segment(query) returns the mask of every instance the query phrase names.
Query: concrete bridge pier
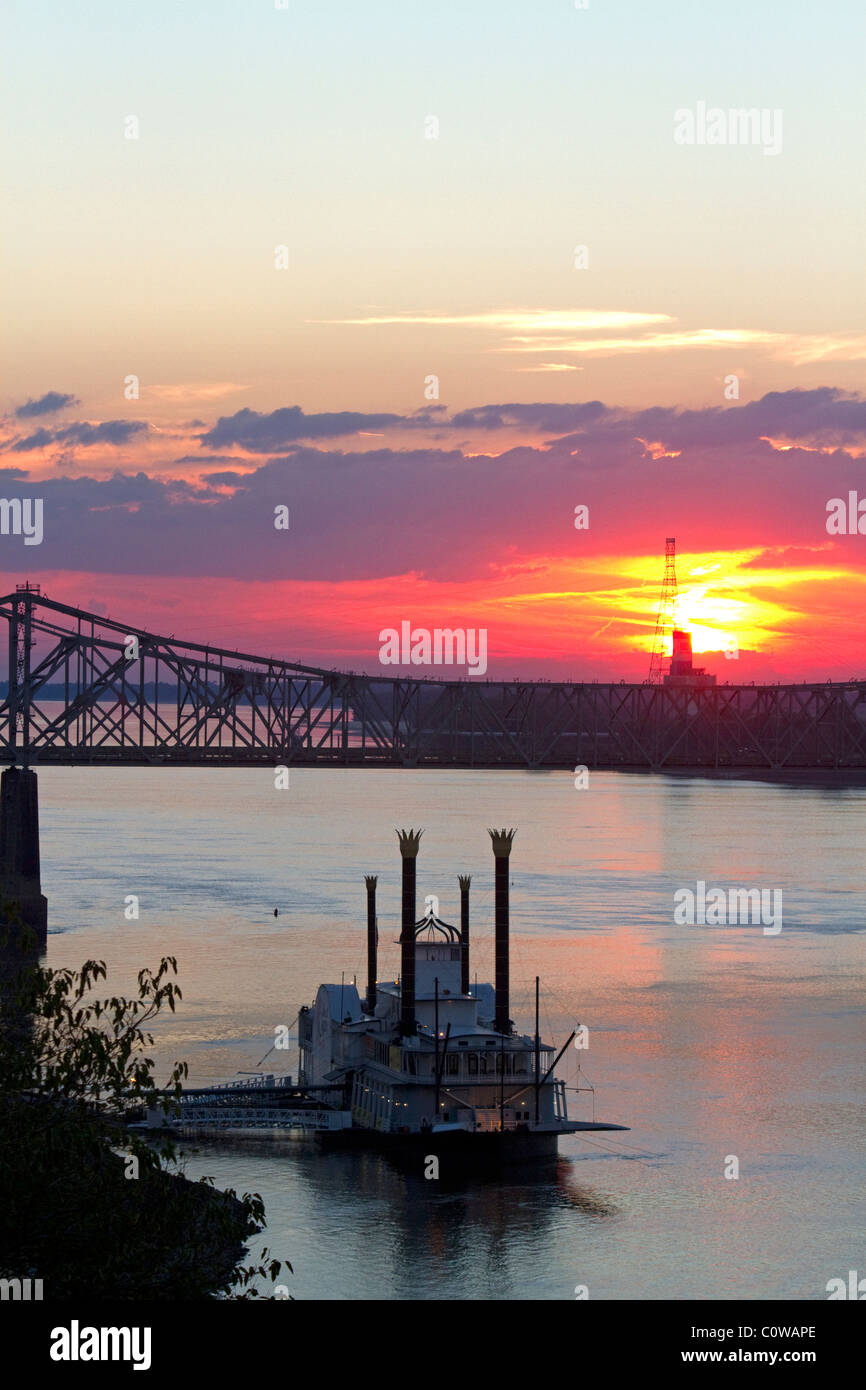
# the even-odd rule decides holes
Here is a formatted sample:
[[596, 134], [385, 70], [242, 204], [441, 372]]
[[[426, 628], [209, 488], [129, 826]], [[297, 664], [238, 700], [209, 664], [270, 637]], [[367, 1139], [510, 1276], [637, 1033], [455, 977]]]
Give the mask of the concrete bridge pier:
[[0, 921], [5, 939], [0, 950], [44, 953], [47, 945], [47, 900], [41, 891], [37, 776], [33, 769], [10, 766], [0, 776]]

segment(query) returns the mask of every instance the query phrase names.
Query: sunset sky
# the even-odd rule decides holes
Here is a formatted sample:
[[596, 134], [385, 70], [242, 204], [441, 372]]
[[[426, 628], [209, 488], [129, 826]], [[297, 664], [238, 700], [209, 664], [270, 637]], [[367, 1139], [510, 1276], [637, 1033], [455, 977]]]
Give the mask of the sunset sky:
[[[646, 676], [668, 535], [677, 537], [682, 620], [709, 670], [735, 682], [866, 677], [866, 534], [827, 534], [828, 500], [866, 494], [864, 91], [865, 12], [861, 1], [732, 3], [529, 0], [328, 0], [135, 0], [8, 0], [3, 37], [18, 54], [1, 87], [4, 142], [2, 497], [44, 500], [44, 541], [0, 535], [0, 590], [30, 578], [52, 596], [165, 634], [323, 665], [378, 671], [379, 630], [401, 625], [487, 628], [489, 675], [641, 680]], [[677, 144], [675, 112], [699, 106], [781, 111], [782, 146]], [[278, 505], [291, 510], [289, 531], [273, 527]], [[589, 507], [589, 529], [574, 529], [576, 506]]]

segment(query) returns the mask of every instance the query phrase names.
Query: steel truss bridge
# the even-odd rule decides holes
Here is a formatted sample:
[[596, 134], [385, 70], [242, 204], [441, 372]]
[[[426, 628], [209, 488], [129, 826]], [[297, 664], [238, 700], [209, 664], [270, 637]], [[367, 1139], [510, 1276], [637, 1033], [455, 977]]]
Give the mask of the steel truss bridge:
[[44, 764], [436, 766], [538, 768], [736, 769], [794, 773], [799, 769], [866, 770], [866, 681], [804, 685], [702, 687], [555, 682], [443, 681], [367, 675], [321, 669], [162, 637], [46, 598], [35, 587], [21, 586], [0, 600], [0, 614], [8, 624], [9, 682], [0, 710], [0, 761]]

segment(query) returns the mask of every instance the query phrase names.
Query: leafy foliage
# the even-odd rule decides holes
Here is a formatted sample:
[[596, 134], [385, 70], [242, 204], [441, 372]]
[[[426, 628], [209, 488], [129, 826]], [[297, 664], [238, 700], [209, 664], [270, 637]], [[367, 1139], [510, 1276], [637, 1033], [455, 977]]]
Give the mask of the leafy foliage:
[[[263, 1251], [258, 1264], [242, 1265], [246, 1241], [264, 1227], [264, 1206], [258, 1194], [215, 1191], [206, 1180], [195, 1184], [180, 1173], [171, 1137], [127, 1129], [130, 1111], [174, 1110], [188, 1071], [186, 1063], [176, 1062], [164, 1086], [156, 1085], [150, 1026], [166, 1007], [173, 1013], [180, 998], [175, 957], [163, 957], [156, 971], [140, 970], [136, 999], [105, 995], [97, 988], [108, 977], [104, 962], [88, 959], [79, 970], [46, 968], [20, 952], [20, 932], [15, 946], [2, 952], [0, 979], [0, 1277], [41, 1277], [48, 1299], [84, 1294], [112, 1299], [259, 1297], [256, 1281], [276, 1279], [285, 1264]], [[14, 923], [14, 909], [3, 903], [0, 914]]]

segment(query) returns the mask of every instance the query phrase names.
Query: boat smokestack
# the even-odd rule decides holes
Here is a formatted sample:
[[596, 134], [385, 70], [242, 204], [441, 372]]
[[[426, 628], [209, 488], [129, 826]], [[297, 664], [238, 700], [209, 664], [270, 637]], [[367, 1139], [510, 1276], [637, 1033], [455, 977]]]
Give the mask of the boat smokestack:
[[402, 1036], [413, 1036], [416, 1030], [415, 1009], [415, 955], [416, 951], [415, 934], [416, 906], [416, 863], [422, 831], [408, 830], [397, 831], [402, 859], [402, 903], [401, 950], [401, 1019], [400, 1028]]
[[502, 1034], [510, 1034], [509, 1003], [509, 859], [515, 830], [489, 830], [495, 858], [495, 1010], [494, 1029]]
[[469, 924], [469, 891], [472, 877], [468, 875], [461, 875], [458, 879], [461, 897], [461, 994], [469, 995], [470, 983]]
[[367, 897], [367, 985], [365, 1011], [371, 1016], [375, 1014], [377, 994], [376, 988], [377, 978], [377, 943], [376, 896], [377, 876], [369, 875], [365, 877]]

